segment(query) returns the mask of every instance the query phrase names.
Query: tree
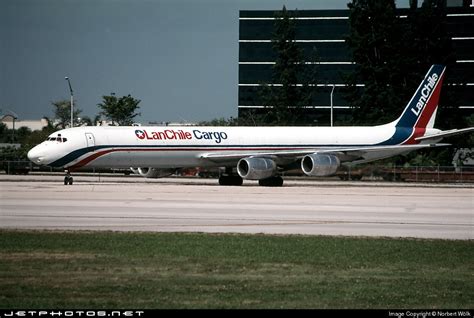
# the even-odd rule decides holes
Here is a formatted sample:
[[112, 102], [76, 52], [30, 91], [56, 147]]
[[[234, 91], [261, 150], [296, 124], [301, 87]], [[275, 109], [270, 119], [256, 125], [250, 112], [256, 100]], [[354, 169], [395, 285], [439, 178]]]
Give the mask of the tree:
[[[353, 0], [348, 6], [350, 10], [349, 20], [350, 28], [350, 35], [346, 40], [353, 53], [353, 59], [356, 63], [354, 72], [348, 76], [347, 81], [349, 85], [346, 96], [350, 102], [353, 110], [353, 124], [381, 124], [395, 119], [411, 97], [416, 89], [420, 81], [432, 64], [449, 64], [455, 60], [451, 43], [451, 39], [447, 32], [446, 0], [424, 0], [420, 9], [416, 7], [416, 1], [412, 3], [406, 19], [398, 18], [394, 1], [360, 0]], [[457, 127], [462, 122], [454, 95], [445, 87], [441, 92], [440, 105], [451, 105], [447, 108], [440, 106], [438, 116], [446, 118], [439, 128], [448, 128]], [[355, 85], [363, 83], [365, 87], [361, 88]]]
[[[71, 106], [70, 101], [66, 100], [60, 100], [58, 101], [52, 102], [54, 109], [55, 118], [57, 121], [56, 127], [63, 129], [71, 126]], [[74, 103], [74, 112], [73, 110], [74, 118], [74, 123], [75, 125], [79, 123], [78, 121], [79, 115], [83, 111], [76, 107], [77, 103]]]
[[27, 137], [24, 142], [24, 146], [29, 150], [35, 146], [46, 140], [46, 138], [54, 132], [57, 131], [57, 127], [55, 127], [50, 119], [46, 117], [44, 117], [47, 121], [47, 126], [44, 127], [40, 130], [36, 130]]
[[231, 117], [228, 119], [221, 117], [222, 118], [217, 118], [213, 119], [210, 121], [203, 121], [199, 122], [199, 125], [202, 126], [238, 126], [239, 124], [239, 122], [237, 118]]
[[[400, 48], [405, 46], [402, 42], [400, 26], [398, 22], [394, 0], [383, 1], [373, 0], [353, 0], [348, 6], [350, 11], [349, 15], [350, 33], [346, 40], [347, 44], [352, 49], [353, 60], [356, 64], [353, 72], [348, 76], [347, 81], [349, 85], [346, 94], [352, 106], [353, 124], [380, 124], [394, 119], [395, 114], [399, 114], [403, 103], [407, 103], [402, 88], [405, 82], [400, 75], [406, 69], [399, 66], [403, 61], [399, 54]], [[365, 84], [362, 89], [356, 85], [361, 83]]]
[[[47, 118], [48, 125], [44, 127], [40, 130], [31, 131], [31, 129], [26, 127], [19, 127], [15, 132], [15, 143], [20, 143], [21, 147], [17, 148], [13, 147], [8, 147], [0, 149], [0, 160], [27, 160], [27, 154], [29, 150], [38, 144], [42, 142], [52, 133], [57, 130], [53, 125], [51, 121]], [[0, 123], [0, 142], [9, 143], [11, 142], [12, 129], [8, 129], [4, 123]]]
[[12, 138], [8, 128], [6, 124], [2, 122], [0, 122], [0, 143], [8, 143], [12, 142]]
[[103, 102], [98, 104], [101, 110], [101, 114], [110, 120], [114, 126], [116, 124], [120, 126], [129, 125], [133, 124], [133, 118], [141, 114], [135, 112], [139, 107], [138, 105], [141, 100], [135, 99], [129, 95], [118, 98], [115, 95], [115, 93], [111, 93], [111, 95], [107, 96], [103, 96]]
[[434, 64], [447, 64], [455, 62], [456, 58], [454, 57], [451, 38], [447, 31], [447, 17], [446, 0], [424, 0], [420, 8], [412, 6], [408, 12], [407, 19], [407, 26], [403, 33], [405, 35], [404, 41], [411, 44], [404, 46], [404, 50], [405, 58], [408, 58], [412, 69], [414, 67], [419, 74], [424, 75], [427, 68]]
[[80, 120], [80, 125], [83, 126], [93, 126], [93, 123], [91, 118], [87, 116], [83, 116]]
[[[451, 37], [448, 33], [447, 28], [448, 23], [447, 18], [446, 0], [424, 0], [420, 8], [411, 8], [407, 16], [408, 27], [405, 33], [407, 42], [412, 44], [405, 47], [410, 61], [412, 72], [417, 74], [414, 77], [422, 78], [428, 68], [433, 64], [455, 65], [456, 61], [455, 53], [453, 47]], [[458, 107], [460, 103], [457, 97], [455, 88], [447, 86], [446, 78], [441, 92], [440, 105], [438, 112], [438, 116], [444, 120], [436, 123], [438, 128], [445, 129], [450, 129], [454, 127], [464, 127], [467, 123], [467, 119], [462, 113]], [[461, 82], [468, 82], [464, 79], [459, 79], [456, 75], [450, 74], [450, 68], [448, 65], [447, 74], [451, 80], [455, 79]], [[456, 140], [462, 142], [466, 136], [459, 136]], [[416, 82], [411, 85], [416, 88]]]
[[[274, 31], [272, 39], [272, 48], [275, 53], [276, 59], [273, 67], [272, 84], [264, 84], [262, 85], [261, 98], [266, 109], [266, 114], [260, 119], [264, 122], [259, 124], [282, 125], [298, 125], [304, 123], [304, 107], [311, 103], [315, 77], [314, 74], [314, 68], [306, 67], [302, 48], [296, 43], [295, 17], [287, 11], [284, 5], [281, 12], [276, 12], [275, 17]], [[279, 86], [274, 86], [273, 84], [279, 84]]]

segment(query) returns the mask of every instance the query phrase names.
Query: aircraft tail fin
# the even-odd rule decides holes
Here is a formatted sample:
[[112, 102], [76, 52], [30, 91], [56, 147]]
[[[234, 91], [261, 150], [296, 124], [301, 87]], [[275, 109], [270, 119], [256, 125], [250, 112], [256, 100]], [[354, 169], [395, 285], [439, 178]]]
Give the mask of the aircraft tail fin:
[[446, 67], [443, 65], [433, 65], [425, 76], [423, 80], [404, 110], [401, 116], [394, 122], [396, 127], [413, 128], [425, 129], [428, 128], [433, 128], [439, 101], [440, 93]]

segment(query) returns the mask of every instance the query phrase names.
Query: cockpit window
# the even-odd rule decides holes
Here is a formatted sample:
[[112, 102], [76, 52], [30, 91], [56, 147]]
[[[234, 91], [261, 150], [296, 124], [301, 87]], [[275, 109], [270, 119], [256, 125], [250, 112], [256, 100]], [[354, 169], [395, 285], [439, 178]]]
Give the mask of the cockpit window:
[[63, 138], [59, 136], [57, 137], [49, 137], [45, 140], [47, 141], [51, 141], [66, 142], [67, 140], [67, 138]]

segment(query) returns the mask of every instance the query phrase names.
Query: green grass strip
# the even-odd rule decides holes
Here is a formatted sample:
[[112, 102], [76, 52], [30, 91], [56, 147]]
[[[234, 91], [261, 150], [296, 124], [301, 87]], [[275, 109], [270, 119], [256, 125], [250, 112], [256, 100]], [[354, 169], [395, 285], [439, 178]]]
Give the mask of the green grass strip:
[[429, 240], [314, 236], [235, 235], [229, 234], [80, 232], [16, 231], [0, 231], [0, 308], [56, 309], [177, 308], [438, 308], [474, 308], [474, 241]]

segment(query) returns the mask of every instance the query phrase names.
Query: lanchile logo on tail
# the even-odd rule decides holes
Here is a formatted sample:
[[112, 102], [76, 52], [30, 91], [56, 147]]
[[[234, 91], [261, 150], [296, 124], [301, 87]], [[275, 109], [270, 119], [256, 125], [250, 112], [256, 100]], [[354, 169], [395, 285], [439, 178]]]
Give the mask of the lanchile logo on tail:
[[430, 96], [432, 91], [436, 84], [439, 77], [437, 73], [433, 73], [427, 80], [427, 82], [423, 87], [421, 90], [419, 99], [417, 103], [413, 106], [411, 107], [411, 111], [418, 117], [420, 113], [425, 106], [429, 97]]
[[426, 127], [437, 108], [441, 89], [441, 88], [446, 67], [443, 65], [433, 65], [427, 73], [425, 78], [416, 91], [396, 125], [397, 127], [414, 128], [412, 127], [421, 128], [433, 128], [431, 127]]

